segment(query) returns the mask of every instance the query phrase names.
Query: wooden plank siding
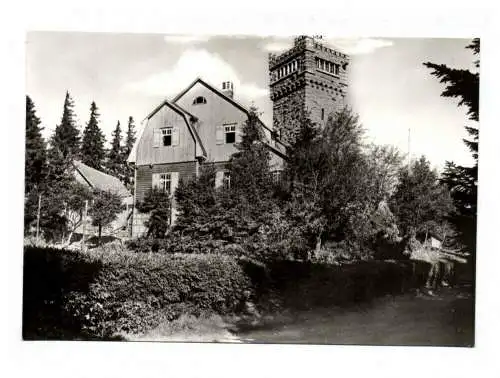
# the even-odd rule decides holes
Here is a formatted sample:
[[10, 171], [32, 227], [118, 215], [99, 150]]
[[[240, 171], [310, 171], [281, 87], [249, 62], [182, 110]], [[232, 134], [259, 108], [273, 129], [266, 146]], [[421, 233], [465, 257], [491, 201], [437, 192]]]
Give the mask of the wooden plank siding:
[[[147, 120], [144, 130], [138, 145], [136, 159], [136, 165], [139, 166], [149, 164], [159, 164], [167, 162], [184, 162], [194, 160], [196, 151], [195, 142], [190, 132], [186, 123], [186, 119], [180, 114], [165, 104], [164, 106]], [[158, 147], [154, 147], [154, 130], [158, 130], [167, 127], [177, 128], [179, 135], [179, 141], [177, 146], [163, 146], [162, 142]]]
[[[152, 187], [152, 175], [158, 173], [168, 173], [179, 172], [179, 181], [188, 181], [196, 177], [198, 166], [198, 161], [187, 161], [189, 162], [169, 163], [152, 165], [145, 165], [136, 167], [136, 194], [136, 204], [144, 200], [145, 195]], [[149, 216], [148, 214], [140, 213], [135, 207], [134, 211], [132, 225], [132, 237], [136, 237], [140, 236], [147, 231], [144, 222], [148, 220]], [[174, 209], [176, 208], [175, 201], [172, 205]]]
[[152, 187], [152, 174], [157, 173], [166, 173], [179, 172], [179, 181], [181, 180], [186, 181], [196, 177], [198, 161], [189, 161], [187, 162], [171, 163], [159, 164], [151, 166], [150, 165], [140, 166], [136, 167], [136, 201], [139, 202], [143, 200], [145, 195]]
[[[236, 128], [237, 142], [238, 140], [238, 135], [241, 131], [244, 124], [248, 117], [244, 111], [238, 108], [215, 92], [198, 82], [178, 99], [174, 102], [198, 118], [195, 128], [199, 135], [207, 152], [207, 160], [216, 162], [221, 161], [227, 161], [236, 150], [234, 144], [217, 144], [217, 128], [226, 125], [235, 124]], [[203, 104], [193, 104], [194, 99], [200, 96], [204, 97], [207, 101]]]

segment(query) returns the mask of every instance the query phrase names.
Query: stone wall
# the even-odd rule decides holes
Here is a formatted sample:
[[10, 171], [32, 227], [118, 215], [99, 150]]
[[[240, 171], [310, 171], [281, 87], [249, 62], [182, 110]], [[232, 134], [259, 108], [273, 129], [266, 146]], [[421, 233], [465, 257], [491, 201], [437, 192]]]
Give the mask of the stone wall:
[[[296, 133], [305, 114], [317, 125], [324, 126], [330, 114], [334, 113], [342, 109], [346, 104], [347, 85], [349, 57], [342, 53], [315, 42], [312, 38], [300, 37], [296, 39], [294, 47], [288, 51], [278, 56], [274, 55], [269, 55], [270, 96], [273, 103], [273, 125], [284, 142], [293, 143]], [[298, 70], [287, 75], [277, 80], [274, 72], [291, 59], [296, 59], [299, 63]], [[338, 75], [318, 69], [316, 61], [318, 58], [339, 65]]]

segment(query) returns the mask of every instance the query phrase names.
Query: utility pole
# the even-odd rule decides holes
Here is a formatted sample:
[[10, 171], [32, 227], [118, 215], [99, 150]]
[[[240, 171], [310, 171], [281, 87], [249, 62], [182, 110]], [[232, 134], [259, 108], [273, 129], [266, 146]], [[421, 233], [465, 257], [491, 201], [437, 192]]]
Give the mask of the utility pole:
[[85, 242], [86, 226], [88, 207], [88, 200], [85, 200], [85, 207], [83, 216], [82, 233], [81, 250], [84, 251], [85, 249]]
[[38, 196], [38, 205], [37, 214], [36, 233], [36, 243], [38, 246], [39, 242], [39, 237], [40, 221], [41, 203], [41, 192]]
[[408, 172], [411, 173], [411, 128], [409, 128], [408, 131]]

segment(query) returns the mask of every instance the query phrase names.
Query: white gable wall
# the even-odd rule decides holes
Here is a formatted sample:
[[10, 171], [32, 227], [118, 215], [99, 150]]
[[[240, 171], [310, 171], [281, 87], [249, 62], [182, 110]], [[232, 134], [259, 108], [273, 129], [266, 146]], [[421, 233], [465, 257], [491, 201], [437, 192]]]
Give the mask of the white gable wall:
[[[217, 144], [217, 128], [225, 125], [236, 124], [237, 132], [241, 130], [245, 121], [248, 119], [247, 114], [219, 95], [202, 84], [198, 82], [180, 98], [175, 102], [199, 119], [195, 127], [207, 152], [208, 161], [215, 162], [227, 161], [233, 153], [237, 151], [233, 144]], [[193, 104], [194, 99], [201, 95], [207, 99], [206, 104]]]
[[[185, 118], [167, 105], [163, 105], [159, 111], [146, 121], [144, 130], [142, 134], [136, 150], [136, 165], [142, 165], [180, 162], [191, 161], [195, 161], [195, 143], [186, 123]], [[174, 146], [163, 146], [160, 136], [160, 145], [155, 147], [155, 134], [158, 135], [160, 128], [173, 127], [178, 138], [178, 143]]]

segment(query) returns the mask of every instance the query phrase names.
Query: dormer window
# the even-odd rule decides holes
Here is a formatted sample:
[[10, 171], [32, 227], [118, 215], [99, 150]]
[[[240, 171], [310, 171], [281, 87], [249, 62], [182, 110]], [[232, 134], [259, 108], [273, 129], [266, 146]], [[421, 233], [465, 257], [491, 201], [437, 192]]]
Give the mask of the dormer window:
[[207, 102], [206, 98], [202, 96], [199, 96], [194, 99], [193, 104], [206, 104]]

